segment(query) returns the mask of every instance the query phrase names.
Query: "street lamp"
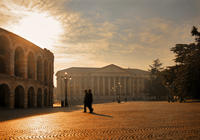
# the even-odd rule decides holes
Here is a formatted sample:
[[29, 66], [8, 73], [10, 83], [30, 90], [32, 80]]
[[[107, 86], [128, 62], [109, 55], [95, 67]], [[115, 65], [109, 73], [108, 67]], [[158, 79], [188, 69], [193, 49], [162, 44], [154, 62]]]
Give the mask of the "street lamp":
[[[114, 97], [117, 98], [115, 85], [114, 87], [111, 87], [111, 89], [112, 93], [116, 96]], [[115, 101], [115, 99], [112, 100]]]
[[[63, 106], [68, 107], [70, 104], [70, 102], [68, 98], [68, 94], [70, 95], [70, 87], [69, 87], [69, 93], [67, 89], [68, 89], [67, 87], [69, 86], [67, 86], [69, 81], [69, 85], [72, 78], [70, 77], [72, 76], [68, 76], [70, 75], [66, 72], [65, 71], [64, 76], [60, 77], [64, 79], [65, 86], [63, 87], [65, 88], [64, 91], [64, 102], [62, 99], [61, 104], [62, 108]], [[69, 95], [69, 99], [70, 97]]]
[[118, 82], [119, 90], [119, 94], [118, 103], [122, 102], [120, 101], [121, 89], [122, 86], [120, 82]]
[[72, 77], [68, 75], [69, 89], [68, 87], [69, 91], [68, 89], [68, 96], [69, 94], [68, 99], [68, 105], [70, 108], [71, 104], [71, 83]]

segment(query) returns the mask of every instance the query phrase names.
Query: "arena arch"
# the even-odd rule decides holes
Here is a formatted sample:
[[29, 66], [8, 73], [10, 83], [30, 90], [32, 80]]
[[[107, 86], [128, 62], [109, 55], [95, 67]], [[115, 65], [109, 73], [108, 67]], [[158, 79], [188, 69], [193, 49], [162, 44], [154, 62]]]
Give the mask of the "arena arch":
[[0, 107], [9, 107], [9, 106], [10, 100], [9, 102], [10, 98], [10, 89], [8, 85], [6, 84], [0, 84]]
[[7, 74], [9, 74], [9, 69], [10, 55], [9, 46], [10, 46], [8, 38], [2, 35], [0, 35], [0, 64], [1, 68], [0, 69], [0, 73]]
[[19, 48], [16, 48], [15, 52], [14, 56], [15, 54], [14, 59], [14, 66], [15, 76], [24, 77], [25, 75], [25, 58], [24, 60], [25, 56], [24, 58], [24, 52], [22, 48], [18, 47]]
[[48, 106], [48, 92], [46, 88], [44, 91], [44, 106]]
[[42, 107], [42, 90], [43, 89], [39, 88], [37, 94], [37, 107]]
[[42, 60], [40, 55], [37, 59], [37, 80], [42, 81], [43, 72], [42, 71]]
[[35, 98], [34, 94], [35, 95], [34, 89], [35, 88], [31, 87], [28, 89], [28, 108], [33, 108], [34, 106]]
[[31, 79], [35, 79], [35, 58], [32, 52], [31, 51], [28, 55], [28, 59], [27, 57], [28, 62], [26, 63], [28, 63], [27, 66], [27, 70], [28, 78]]
[[24, 108], [24, 102], [25, 92], [24, 88], [20, 85], [16, 87], [15, 90], [15, 108]]

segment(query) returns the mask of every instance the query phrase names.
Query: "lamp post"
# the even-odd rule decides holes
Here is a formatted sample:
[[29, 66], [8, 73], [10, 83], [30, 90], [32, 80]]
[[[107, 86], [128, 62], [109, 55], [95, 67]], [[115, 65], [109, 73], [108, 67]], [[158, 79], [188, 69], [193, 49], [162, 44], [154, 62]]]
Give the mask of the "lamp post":
[[64, 76], [60, 77], [64, 79], [64, 100], [65, 101], [61, 100], [61, 106], [64, 107], [68, 107], [70, 104], [70, 87], [68, 89], [68, 82], [70, 86], [70, 83], [70, 82], [72, 78], [70, 77], [72, 76], [68, 76], [70, 75], [66, 72], [65, 71]]
[[120, 101], [121, 89], [122, 86], [120, 82], [118, 82], [119, 90], [119, 94], [118, 103], [122, 102]]
[[[111, 87], [111, 89], [112, 93], [116, 96], [114, 97], [117, 98], [115, 85], [114, 87]], [[115, 101], [115, 99], [112, 100]]]
[[68, 75], [68, 80], [69, 84], [68, 89], [69, 89], [68, 92], [68, 106], [71, 107], [71, 83], [72, 77]]

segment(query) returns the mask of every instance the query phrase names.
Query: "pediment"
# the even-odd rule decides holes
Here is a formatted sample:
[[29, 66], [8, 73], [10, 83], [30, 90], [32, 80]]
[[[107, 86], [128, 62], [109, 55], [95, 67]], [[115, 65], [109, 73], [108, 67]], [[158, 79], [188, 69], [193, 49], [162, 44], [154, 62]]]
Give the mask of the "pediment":
[[113, 64], [106, 66], [101, 68], [94, 73], [127, 73], [124, 69], [120, 68], [120, 67]]

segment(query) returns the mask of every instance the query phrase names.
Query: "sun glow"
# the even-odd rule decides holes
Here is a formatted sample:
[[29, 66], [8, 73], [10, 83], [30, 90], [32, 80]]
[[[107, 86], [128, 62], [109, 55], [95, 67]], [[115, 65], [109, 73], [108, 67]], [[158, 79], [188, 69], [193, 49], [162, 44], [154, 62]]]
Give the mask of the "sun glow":
[[25, 16], [16, 24], [11, 25], [10, 30], [15, 33], [37, 45], [42, 48], [46, 48], [51, 50], [56, 42], [58, 41], [61, 36], [63, 32], [63, 29], [61, 23], [53, 17], [45, 13], [36, 13], [30, 12]]

